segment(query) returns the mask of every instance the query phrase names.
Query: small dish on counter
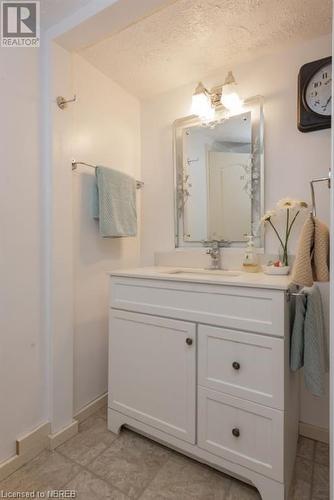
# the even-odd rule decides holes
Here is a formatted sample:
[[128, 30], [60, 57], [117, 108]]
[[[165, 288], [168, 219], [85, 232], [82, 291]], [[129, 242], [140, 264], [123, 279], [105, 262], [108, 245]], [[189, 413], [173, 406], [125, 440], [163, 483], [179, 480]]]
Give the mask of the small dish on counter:
[[281, 266], [267, 265], [263, 265], [262, 268], [263, 272], [268, 275], [288, 275], [290, 271], [290, 266]]

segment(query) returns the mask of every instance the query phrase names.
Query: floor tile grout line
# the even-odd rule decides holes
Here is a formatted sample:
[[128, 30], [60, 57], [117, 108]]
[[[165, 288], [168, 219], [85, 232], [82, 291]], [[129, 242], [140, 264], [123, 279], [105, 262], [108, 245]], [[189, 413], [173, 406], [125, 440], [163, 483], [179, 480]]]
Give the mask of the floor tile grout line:
[[139, 500], [155, 479], [161, 470], [168, 464], [171, 459], [172, 461], [173, 456], [172, 455], [168, 457], [164, 464], [162, 464], [151, 479], [145, 487], [141, 492], [137, 498], [137, 500]]
[[[112, 443], [103, 450], [95, 457], [89, 461], [85, 466], [77, 462], [60, 451], [59, 452], [57, 448], [53, 451], [56, 451], [63, 457], [69, 460], [76, 465], [80, 467], [87, 472], [92, 474], [97, 478], [105, 482], [110, 485], [128, 498], [130, 498], [128, 494], [123, 491], [118, 487], [115, 486], [109, 479], [99, 475], [87, 467], [91, 464], [91, 463], [110, 448], [120, 437], [122, 433], [119, 433]], [[149, 482], [142, 490], [139, 494], [134, 500], [139, 499], [145, 491], [149, 485], [164, 466], [173, 456], [169, 456], [163, 465], [161, 465], [156, 473], [153, 478]]]
[[[229, 476], [223, 472], [205, 463], [200, 462], [171, 448], [172, 452], [194, 463], [205, 467], [210, 471], [216, 474], [217, 476], [222, 477], [229, 482], [229, 486], [226, 492], [228, 495], [232, 487], [233, 481], [241, 482], [238, 479], [232, 476]], [[152, 483], [164, 467], [171, 461], [175, 459], [173, 453], [167, 460], [159, 469], [154, 476], [140, 494], [136, 500], [140, 500], [142, 496]], [[252, 486], [258, 491], [255, 486], [251, 485]], [[210, 481], [213, 481], [213, 477]]]
[[[101, 450], [97, 455], [87, 462], [86, 466], [90, 465], [90, 464], [102, 454], [106, 451], [120, 438], [121, 434], [120, 432], [119, 434], [115, 434], [116, 438], [108, 445], [106, 445], [105, 449]], [[76, 461], [70, 457], [69, 457], [64, 453], [58, 450], [63, 445], [59, 445], [54, 451], [56, 451], [62, 455], [64, 457], [68, 458], [75, 463], [81, 466], [85, 467], [85, 466]], [[79, 435], [80, 431], [73, 438], [70, 439], [72, 439]], [[114, 434], [115, 433], [111, 433], [107, 428], [106, 430], [112, 434]], [[81, 431], [81, 433], [84, 432], [86, 431]], [[87, 432], [89, 432], [88, 428]], [[68, 442], [71, 440], [67, 441]]]
[[[67, 456], [59, 452], [56, 453], [59, 453], [62, 457], [66, 458], [76, 465], [77, 465], [82, 469], [81, 473], [83, 471], [88, 473], [95, 477], [95, 478], [104, 482], [110, 486], [111, 486], [119, 492], [123, 494], [126, 498], [130, 498], [127, 494], [118, 487], [114, 485], [111, 481], [106, 478], [100, 476], [93, 471], [91, 470], [86, 466], [79, 464], [72, 459], [67, 457]], [[78, 472], [71, 480], [67, 482], [65, 486], [73, 480], [80, 472]]]
[[[201, 463], [196, 460], [173, 449], [159, 443], [158, 444], [161, 446], [172, 452], [171, 456], [169, 456], [165, 463], [161, 465], [153, 477], [141, 492], [136, 500], [139, 500], [154, 480], [159, 473], [167, 464], [171, 459], [172, 461], [174, 457], [173, 453], [180, 455], [187, 458], [192, 461], [196, 463]], [[220, 473], [229, 480], [229, 487], [226, 493], [229, 493], [232, 486], [233, 480], [237, 480], [231, 476], [229, 478], [226, 474], [215, 469], [206, 464], [201, 464], [218, 473]], [[105, 419], [107, 423], [108, 421], [107, 416]], [[94, 459], [87, 464], [88, 466]], [[120, 436], [120, 433], [115, 440]], [[96, 413], [100, 412], [98, 409]], [[96, 414], [94, 412], [91, 416]], [[156, 441], [152, 440], [155, 443], [157, 443]], [[98, 456], [103, 453], [102, 451]]]
[[315, 464], [320, 465], [325, 467], [329, 467], [329, 460], [324, 463], [317, 459], [315, 455], [315, 457], [314, 460], [313, 460]]
[[[240, 481], [235, 478], [236, 477], [231, 476], [227, 476], [225, 473], [221, 472], [222, 476], [223, 474], [226, 480], [228, 480], [229, 484], [229, 485], [226, 492], [227, 498], [228, 499], [229, 494], [233, 484], [233, 481]], [[260, 494], [258, 489], [254, 486], [254, 487], [259, 494]], [[252, 484], [251, 486], [253, 486]], [[213, 479], [212, 480], [213, 482]]]
[[[54, 454], [56, 450], [52, 450], [44, 449], [38, 455], [15, 471], [7, 477], [2, 481], [1, 480], [0, 485], [9, 479], [28, 465], [32, 464], [36, 459], [37, 462], [37, 460], [43, 453], [47, 452], [47, 456], [43, 462], [44, 463]], [[69, 481], [65, 481], [65, 483], [62, 483], [57, 486], [58, 489], [62, 489]], [[66, 459], [71, 461], [72, 463], [78, 467], [78, 464], [67, 457], [61, 454], [62, 458], [66, 458]], [[71, 480], [78, 474], [76, 473], [75, 473], [72, 478]], [[49, 489], [53, 489], [55, 488], [51, 488], [47, 487]]]
[[[60, 451], [59, 452], [57, 447], [54, 451], [56, 451], [64, 457], [68, 459], [75, 464], [78, 465], [88, 472], [91, 472], [96, 477], [104, 481], [114, 487], [128, 498], [130, 497], [123, 491], [106, 478], [99, 475], [89, 469], [88, 466], [101, 455], [109, 449], [121, 436], [121, 431], [109, 446], [108, 446], [92, 459], [85, 465], [80, 464], [70, 457]], [[153, 480], [158, 473], [162, 468], [172, 457], [170, 456], [163, 465], [160, 466], [159, 469], [154, 476], [149, 482], [142, 490], [136, 498], [137, 500], [144, 493], [148, 486]], [[169, 451], [168, 447], [162, 446], [165, 448]], [[90, 416], [91, 418], [95, 413]], [[151, 441], [153, 440], [148, 440]]]
[[[312, 465], [311, 481], [310, 488], [310, 500], [312, 500], [313, 496], [314, 479], [314, 469], [315, 463], [313, 458]], [[315, 456], [315, 449], [314, 451], [314, 458]]]

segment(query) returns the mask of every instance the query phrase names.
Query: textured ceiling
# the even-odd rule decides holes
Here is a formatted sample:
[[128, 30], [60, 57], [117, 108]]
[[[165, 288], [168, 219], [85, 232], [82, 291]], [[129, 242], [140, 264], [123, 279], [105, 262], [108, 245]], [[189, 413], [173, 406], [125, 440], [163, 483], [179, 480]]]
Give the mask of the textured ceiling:
[[201, 79], [206, 75], [223, 66], [236, 63], [274, 49], [281, 44], [319, 36], [331, 32], [331, 0], [177, 0], [175, 3], [93, 46], [81, 51], [81, 54], [99, 69], [132, 93], [143, 98], [155, 93], [160, 93], [193, 81]]

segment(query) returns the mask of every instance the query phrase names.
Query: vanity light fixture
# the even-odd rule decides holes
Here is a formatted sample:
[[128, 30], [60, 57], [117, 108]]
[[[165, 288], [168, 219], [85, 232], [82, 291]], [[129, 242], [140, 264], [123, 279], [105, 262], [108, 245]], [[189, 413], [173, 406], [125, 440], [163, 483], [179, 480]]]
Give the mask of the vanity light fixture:
[[202, 82], [199, 82], [193, 94], [191, 110], [192, 114], [199, 116], [203, 122], [209, 123], [215, 120], [215, 112], [218, 107], [222, 105], [231, 115], [241, 113], [243, 110], [243, 102], [240, 98], [236, 90], [236, 81], [231, 70], [229, 71], [224, 83], [224, 84], [213, 87], [210, 91], [204, 86]]

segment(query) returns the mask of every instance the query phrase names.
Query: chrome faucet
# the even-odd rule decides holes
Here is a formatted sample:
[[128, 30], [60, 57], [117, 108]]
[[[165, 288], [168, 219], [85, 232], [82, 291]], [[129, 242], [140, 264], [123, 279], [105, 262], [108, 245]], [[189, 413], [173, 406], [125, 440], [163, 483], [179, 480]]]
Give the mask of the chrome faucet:
[[226, 247], [230, 245], [230, 241], [220, 240], [214, 240], [210, 241], [205, 241], [203, 242], [204, 246], [210, 246], [206, 253], [207, 254], [211, 256], [211, 263], [209, 267], [207, 268], [210, 270], [217, 270], [221, 269], [221, 260], [220, 247]]
[[219, 246], [219, 241], [215, 240], [214, 239], [211, 243], [211, 248], [207, 250], [207, 254], [211, 256], [211, 263], [209, 269], [216, 270], [216, 269], [220, 269], [221, 263], [220, 251]]

